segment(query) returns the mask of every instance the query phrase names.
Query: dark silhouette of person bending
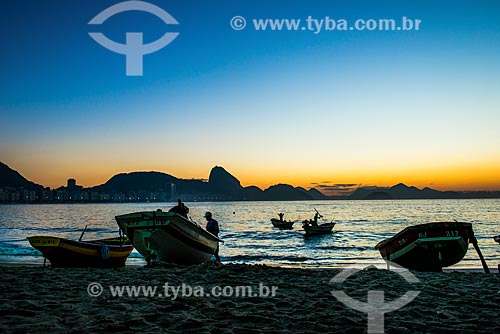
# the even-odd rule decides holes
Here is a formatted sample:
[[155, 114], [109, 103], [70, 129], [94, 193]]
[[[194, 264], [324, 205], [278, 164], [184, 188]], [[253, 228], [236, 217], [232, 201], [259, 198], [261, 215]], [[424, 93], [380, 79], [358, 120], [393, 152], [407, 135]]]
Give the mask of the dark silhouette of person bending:
[[187, 216], [189, 212], [189, 208], [186, 206], [184, 204], [181, 200], [182, 199], [178, 199], [178, 205], [175, 206], [170, 209], [169, 212], [177, 213], [178, 214], [182, 216], [187, 218]]

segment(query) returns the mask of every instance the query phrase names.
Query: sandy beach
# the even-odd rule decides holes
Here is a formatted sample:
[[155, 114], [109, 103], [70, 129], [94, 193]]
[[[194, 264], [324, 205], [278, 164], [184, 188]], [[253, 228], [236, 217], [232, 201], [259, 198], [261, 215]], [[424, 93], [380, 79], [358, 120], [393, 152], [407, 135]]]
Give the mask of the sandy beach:
[[[152, 268], [130, 267], [118, 269], [53, 269], [36, 266], [0, 266], [2, 292], [0, 296], [0, 333], [106, 333], [110, 332], [137, 333], [246, 333], [251, 332], [274, 333], [311, 333], [316, 332], [367, 333], [367, 315], [344, 305], [331, 294], [330, 290], [342, 290], [355, 299], [366, 303], [368, 290], [384, 290], [386, 303], [398, 298], [410, 290], [420, 291], [419, 296], [402, 308], [385, 314], [385, 333], [491, 333], [500, 331], [500, 275], [471, 272], [415, 273], [420, 283], [409, 283], [397, 273], [384, 270], [363, 270], [351, 276], [341, 284], [329, 283], [341, 270], [315, 270], [227, 264], [219, 268], [209, 263], [187, 268]], [[189, 287], [211, 292], [216, 287], [226, 287], [226, 293], [238, 286], [251, 286], [254, 293], [262, 291], [262, 296], [188, 296]], [[156, 296], [113, 296], [109, 286], [129, 285], [158, 287]], [[163, 294], [165, 283], [179, 292], [178, 296]], [[103, 288], [101, 295], [93, 296], [98, 290], [88, 288], [90, 283], [99, 283]], [[262, 287], [277, 287], [273, 296]], [[184, 296], [180, 294], [183, 283], [185, 292]]]

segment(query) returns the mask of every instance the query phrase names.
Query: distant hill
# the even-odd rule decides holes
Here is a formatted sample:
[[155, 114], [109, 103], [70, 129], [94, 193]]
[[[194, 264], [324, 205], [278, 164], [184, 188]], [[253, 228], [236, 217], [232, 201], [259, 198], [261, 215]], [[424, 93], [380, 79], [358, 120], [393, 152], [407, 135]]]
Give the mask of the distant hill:
[[104, 184], [92, 188], [93, 191], [108, 193], [114, 193], [119, 192], [127, 194], [128, 193], [155, 192], [165, 192], [169, 194], [182, 194], [186, 195], [201, 194], [206, 194], [210, 191], [207, 183], [201, 180], [191, 179], [180, 179], [165, 173], [150, 171], [152, 172], [135, 172], [118, 174], [114, 176]]
[[307, 190], [301, 187], [298, 187], [294, 189], [296, 189], [301, 191], [305, 193], [313, 199], [318, 200], [323, 200], [331, 198], [327, 196], [322, 193], [318, 190], [314, 188]]
[[467, 191], [462, 193], [466, 198], [485, 198], [483, 199], [492, 198], [500, 198], [500, 191]]
[[5, 164], [0, 162], [0, 187], [24, 188], [30, 190], [38, 190], [44, 187], [34, 183], [28, 180], [16, 171], [11, 168]]
[[224, 169], [223, 167], [215, 166], [211, 171], [209, 176], [208, 185], [209, 192], [216, 195], [218, 198], [231, 200], [232, 199], [243, 199], [244, 195], [244, 189], [241, 185], [239, 180]]
[[400, 183], [391, 187], [363, 187], [359, 188], [346, 198], [351, 199], [450, 199], [467, 198], [463, 193], [448, 191], [445, 192], [432, 189], [427, 187], [422, 189], [419, 189], [413, 186], [408, 186], [402, 183]]
[[284, 184], [279, 184], [270, 187], [264, 191], [263, 196], [263, 200], [310, 200], [314, 198], [306, 192], [305, 192], [290, 185]]
[[382, 191], [375, 191], [370, 193], [363, 199], [370, 200], [382, 200], [393, 199], [393, 198], [389, 193]]
[[179, 179], [167, 174], [158, 172], [133, 172], [131, 173], [123, 173], [115, 175], [104, 184], [94, 187], [92, 190], [104, 192], [121, 192], [126, 193], [136, 191], [148, 191], [152, 192], [157, 191], [164, 191], [167, 184], [178, 182]]
[[243, 189], [243, 200], [253, 201], [257, 201], [262, 199], [264, 195], [264, 191], [261, 189], [255, 186], [248, 186]]
[[172, 184], [175, 184], [175, 194], [182, 198], [192, 198], [194, 194], [198, 197], [220, 200], [300, 200], [325, 199], [326, 197], [317, 190], [306, 190], [302, 188], [295, 188], [289, 185], [281, 184], [275, 185], [263, 190], [254, 186], [246, 187], [242, 187], [240, 181], [220, 166], [215, 166], [210, 173], [208, 181], [180, 179], [168, 174], [157, 172], [142, 172], [122, 173], [114, 176], [104, 184], [91, 188], [95, 191], [111, 193], [122, 192], [120, 193], [143, 192], [172, 192]]

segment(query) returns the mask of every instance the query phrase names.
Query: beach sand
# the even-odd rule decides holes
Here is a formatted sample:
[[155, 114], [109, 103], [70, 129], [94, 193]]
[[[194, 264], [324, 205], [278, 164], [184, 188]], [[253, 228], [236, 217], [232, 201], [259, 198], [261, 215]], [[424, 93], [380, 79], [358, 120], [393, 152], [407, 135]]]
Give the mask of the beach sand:
[[[500, 275], [471, 272], [415, 273], [420, 283], [409, 283], [397, 273], [384, 270], [366, 270], [356, 273], [340, 284], [329, 283], [341, 270], [315, 270], [227, 264], [219, 268], [210, 263], [186, 268], [151, 268], [129, 267], [117, 269], [54, 269], [37, 267], [0, 266], [0, 333], [106, 333], [110, 332], [137, 333], [320, 333], [367, 333], [367, 315], [344, 305], [331, 295], [330, 290], [342, 290], [355, 299], [366, 302], [368, 290], [383, 290], [387, 302], [398, 298], [410, 290], [421, 291], [417, 298], [401, 309], [385, 314], [385, 333], [489, 333], [500, 332]], [[172, 287], [186, 285], [193, 287], [199, 286], [210, 292], [214, 286], [251, 286], [256, 293], [260, 284], [278, 287], [275, 297], [197, 297], [179, 296], [174, 300], [170, 297], [112, 297], [109, 285], [142, 285], [157, 286], [157, 294], [164, 292], [164, 283]], [[91, 282], [99, 282], [105, 289], [99, 297], [88, 296], [87, 287]]]

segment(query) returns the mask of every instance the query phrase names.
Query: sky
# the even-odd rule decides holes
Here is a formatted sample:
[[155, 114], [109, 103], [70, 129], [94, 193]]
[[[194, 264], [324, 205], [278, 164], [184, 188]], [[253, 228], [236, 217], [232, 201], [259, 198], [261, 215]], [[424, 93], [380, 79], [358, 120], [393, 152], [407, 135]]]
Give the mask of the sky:
[[[67, 178], [76, 178], [80, 185], [92, 186], [106, 182], [113, 175], [121, 172], [157, 170], [184, 178], [206, 178], [214, 165], [222, 166], [238, 178], [244, 186], [255, 185], [265, 188], [278, 183], [327, 189], [364, 185], [390, 186], [399, 183], [445, 190], [500, 190], [500, 3], [493, 1], [241, 1], [183, 1], [153, 0], [148, 2], [162, 8], [178, 21], [177, 25], [167, 24], [153, 14], [141, 11], [129, 11], [116, 14], [97, 26], [87, 24], [101, 11], [122, 1], [94, 0], [57, 1], [21, 0], [4, 0], [0, 13], [0, 36], [3, 42], [0, 57], [0, 160], [34, 182], [53, 187], [64, 185]], [[307, 27], [296, 31], [256, 30], [254, 19], [299, 19], [305, 25], [307, 18], [345, 20], [351, 25], [358, 19], [395, 19], [398, 24], [403, 17], [422, 20], [418, 31], [323, 30], [316, 33]], [[125, 43], [126, 32], [142, 32], [146, 43], [153, 42], [167, 32], [180, 33], [171, 43], [157, 52], [143, 56], [143, 76], [126, 76], [126, 57], [106, 49], [91, 38], [88, 32], [99, 32], [118, 43]], [[243, 16], [247, 23], [244, 29], [234, 30], [230, 23], [234, 16]]]

